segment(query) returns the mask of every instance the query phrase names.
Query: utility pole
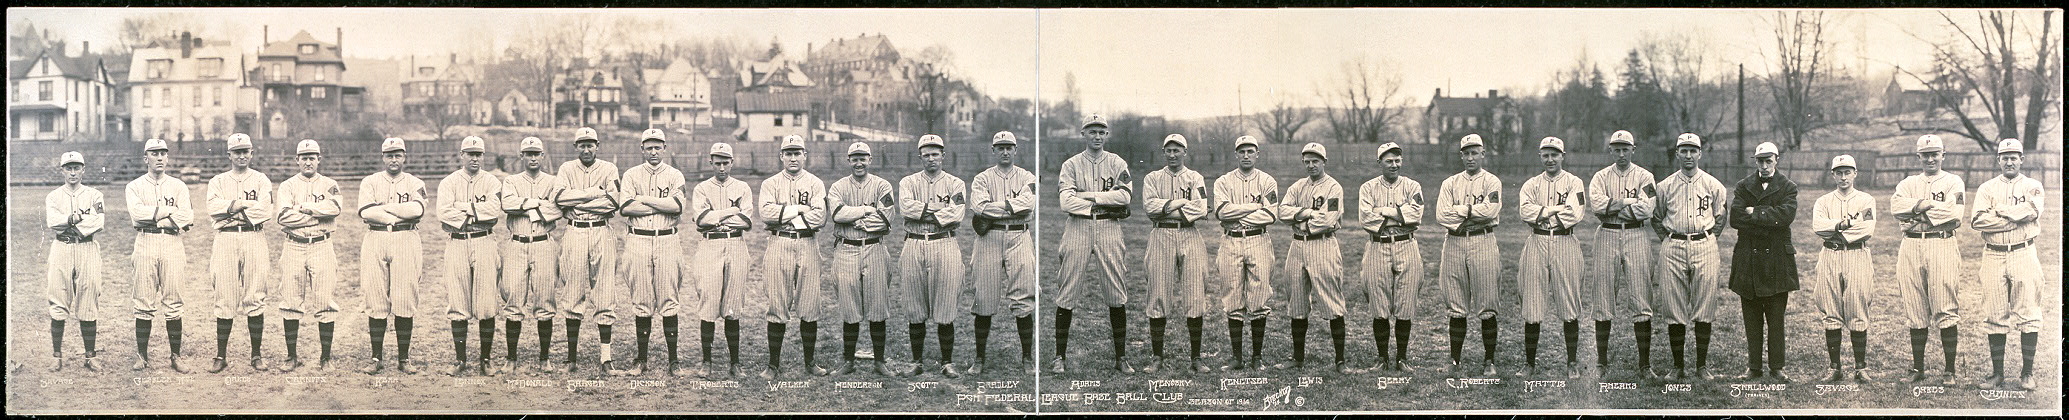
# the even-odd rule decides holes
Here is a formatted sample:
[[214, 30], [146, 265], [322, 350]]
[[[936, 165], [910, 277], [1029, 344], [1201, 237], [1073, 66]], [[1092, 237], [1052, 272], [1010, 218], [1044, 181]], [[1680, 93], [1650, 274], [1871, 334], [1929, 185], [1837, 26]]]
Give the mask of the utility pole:
[[1736, 117], [1737, 123], [1737, 156], [1744, 156], [1745, 154], [1745, 94], [1745, 77], [1743, 63], [1738, 65]]

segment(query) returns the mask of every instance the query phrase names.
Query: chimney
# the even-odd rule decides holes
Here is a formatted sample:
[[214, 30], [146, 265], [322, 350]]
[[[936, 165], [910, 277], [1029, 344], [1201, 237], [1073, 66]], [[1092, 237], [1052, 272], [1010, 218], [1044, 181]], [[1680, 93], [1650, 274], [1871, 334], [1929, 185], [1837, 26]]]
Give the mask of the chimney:
[[270, 42], [269, 33], [269, 25], [262, 25], [262, 30], [261, 49], [266, 44]]
[[808, 42], [807, 47], [807, 51], [805, 57], [809, 60], [812, 56], [814, 49], [814, 44]]
[[181, 50], [181, 58], [190, 58], [193, 47], [193, 39], [190, 32], [181, 32], [179, 42]]
[[90, 45], [90, 41], [82, 41], [80, 56], [84, 56], [91, 53]]
[[449, 53], [449, 65], [457, 65], [457, 53], [455, 52], [453, 53]]
[[1434, 94], [1433, 92], [1433, 97], [1439, 98], [1443, 97], [1442, 90], [1442, 88], [1436, 88]]
[[1489, 89], [1487, 92], [1487, 98], [1494, 98], [1498, 97], [1498, 90], [1494, 89]]
[[342, 58], [342, 27], [336, 27], [336, 32], [335, 39], [334, 48], [339, 54]]

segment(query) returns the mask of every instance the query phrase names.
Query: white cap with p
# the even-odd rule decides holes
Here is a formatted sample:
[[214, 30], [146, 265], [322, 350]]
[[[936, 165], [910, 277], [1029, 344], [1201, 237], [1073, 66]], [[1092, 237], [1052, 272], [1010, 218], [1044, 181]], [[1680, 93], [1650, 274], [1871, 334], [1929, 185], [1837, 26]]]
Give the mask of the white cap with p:
[[1314, 154], [1326, 161], [1328, 158], [1326, 150], [1323, 145], [1313, 142], [1309, 142], [1302, 146], [1301, 152], [1303, 155], [1308, 154]]
[[477, 136], [467, 136], [461, 141], [460, 148], [460, 152], [485, 152], [485, 140]]
[[321, 154], [321, 148], [317, 141], [313, 139], [304, 139], [299, 141], [296, 147], [296, 155], [311, 154]]
[[944, 139], [941, 136], [930, 134], [921, 137], [918, 141], [918, 148], [924, 148], [929, 146], [938, 147], [945, 147]]
[[248, 150], [253, 148], [253, 142], [249, 136], [243, 133], [233, 133], [227, 137], [227, 150], [233, 151], [238, 150]]
[[545, 150], [543, 140], [537, 137], [525, 137], [520, 142], [520, 152], [544, 152]]
[[80, 152], [74, 151], [68, 151], [61, 154], [59, 166], [74, 164], [84, 164], [83, 156]]
[[406, 151], [405, 142], [403, 139], [396, 137], [390, 137], [383, 140], [380, 151], [384, 153], [391, 152], [401, 152]]

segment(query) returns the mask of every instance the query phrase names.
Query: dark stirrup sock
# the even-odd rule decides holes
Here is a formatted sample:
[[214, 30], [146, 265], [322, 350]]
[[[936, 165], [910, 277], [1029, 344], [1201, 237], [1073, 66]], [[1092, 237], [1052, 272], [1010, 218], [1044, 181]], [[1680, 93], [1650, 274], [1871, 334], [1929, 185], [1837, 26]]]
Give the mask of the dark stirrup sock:
[[1201, 342], [1204, 322], [1203, 318], [1197, 317], [1186, 318], [1187, 331], [1189, 339], [1191, 359], [1198, 359], [1201, 354]]
[[1668, 328], [1668, 332], [1670, 336], [1670, 344], [1674, 361], [1674, 365], [1677, 370], [1685, 369], [1686, 365], [1685, 352], [1685, 347], [1687, 331], [1685, 324], [1669, 324]]
[[396, 360], [400, 363], [406, 363], [409, 359], [411, 344], [414, 331], [414, 317], [395, 317], [394, 327], [397, 345]]
[[1235, 319], [1228, 319], [1227, 324], [1230, 338], [1231, 352], [1235, 364], [1239, 364], [1244, 360], [1242, 343], [1244, 338], [1243, 329], [1243, 321]]
[[1034, 317], [1031, 315], [1025, 315], [1014, 318], [1018, 335], [1020, 342], [1021, 356], [1023, 359], [1032, 360], [1035, 343], [1034, 337], [1035, 331]]
[[1109, 315], [1110, 333], [1112, 344], [1114, 351], [1114, 357], [1116, 361], [1124, 359], [1126, 355], [1127, 317], [1125, 305], [1120, 307], [1110, 307], [1108, 311]]
[[1598, 365], [1605, 366], [1608, 364], [1610, 352], [1608, 347], [1608, 343], [1613, 325], [1610, 321], [1596, 321], [1594, 324], [1594, 331]]
[[1842, 329], [1828, 329], [1824, 331], [1826, 351], [1828, 356], [1828, 363], [1830, 368], [1836, 370], [1842, 368]]
[[1578, 321], [1564, 321], [1562, 331], [1564, 337], [1564, 341], [1566, 353], [1566, 361], [1569, 367], [1573, 366], [1576, 362], [1577, 358], [1577, 349], [1579, 330], [1579, 325]]
[[1524, 334], [1525, 360], [1527, 366], [1533, 367], [1537, 366], [1537, 356], [1538, 344], [1541, 333], [1541, 328], [1540, 323], [1525, 323]]
[[1712, 323], [1706, 322], [1698, 322], [1695, 324], [1696, 356], [1696, 365], [1699, 369], [1707, 367], [1707, 357], [1712, 329]]
[[953, 351], [955, 342], [954, 325], [951, 323], [936, 324], [936, 338], [940, 351], [940, 361], [945, 364], [953, 362]]
[[1372, 329], [1374, 337], [1377, 355], [1380, 360], [1385, 361], [1389, 359], [1389, 350], [1391, 330], [1391, 326], [1387, 320], [1382, 318], [1372, 320]]
[[1498, 318], [1494, 317], [1481, 320], [1481, 333], [1484, 355], [1485, 360], [1491, 361], [1495, 359], [1497, 342], [1499, 334]]
[[992, 325], [992, 317], [984, 315], [974, 316], [974, 329], [975, 349], [977, 360], [986, 360], [988, 354], [987, 350], [989, 337]]
[[1164, 328], [1167, 322], [1165, 318], [1149, 318], [1149, 330], [1152, 346], [1152, 351], [1151, 355], [1154, 357], [1162, 357], [1164, 354], [1164, 341], [1165, 335]]
[[908, 340], [911, 351], [911, 357], [913, 362], [917, 364], [923, 362], [923, 356], [927, 331], [924, 323], [908, 323]]
[[2035, 356], [2038, 343], [2039, 332], [2026, 332], [2020, 334], [2022, 359], [2021, 378], [2031, 377], [2033, 369]]
[[1467, 334], [1467, 318], [1454, 317], [1449, 319], [1448, 331], [1449, 345], [1449, 355], [1452, 363], [1456, 364], [1461, 362], [1462, 355], [1462, 349], [1464, 340]]
[[1944, 362], [1944, 371], [1950, 374], [1955, 371], [1958, 352], [1959, 335], [1957, 326], [1950, 326], [1945, 328], [1940, 329], [1941, 343], [1943, 348]]
[[860, 331], [860, 323], [842, 323], [843, 352], [842, 360], [851, 363], [855, 360], [855, 354], [857, 346], [857, 341]]
[[1394, 336], [1396, 360], [1406, 360], [1409, 356], [1407, 350], [1408, 344], [1410, 340], [1411, 321], [1403, 319], [1394, 321]]
[[1334, 356], [1333, 361], [1337, 364], [1341, 364], [1345, 361], [1344, 350], [1347, 326], [1343, 317], [1336, 317], [1329, 320], [1329, 326], [1331, 334]]
[[382, 318], [369, 318], [369, 332], [372, 354], [374, 360], [381, 360], [385, 349], [384, 342], [387, 333], [388, 319]]
[[1072, 317], [1072, 310], [1063, 308], [1057, 308], [1055, 314], [1057, 324], [1054, 328], [1054, 335], [1056, 342], [1056, 357], [1062, 359], [1067, 359], [1068, 355], [1068, 346]]

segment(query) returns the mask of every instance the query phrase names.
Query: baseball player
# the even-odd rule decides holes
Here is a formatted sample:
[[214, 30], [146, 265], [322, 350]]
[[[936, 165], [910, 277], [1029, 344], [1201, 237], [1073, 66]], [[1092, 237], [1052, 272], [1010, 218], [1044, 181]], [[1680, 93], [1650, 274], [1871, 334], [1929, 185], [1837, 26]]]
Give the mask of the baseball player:
[[[1404, 152], [1399, 145], [1388, 141], [1377, 148], [1377, 158], [1382, 174], [1359, 187], [1360, 226], [1369, 234], [1371, 241], [1366, 244], [1361, 266], [1365, 279], [1368, 300], [1372, 304], [1373, 330], [1378, 357], [1374, 370], [1404, 372], [1411, 321], [1417, 316], [1417, 298], [1425, 272], [1419, 246], [1413, 235], [1424, 215], [1422, 188], [1418, 182], [1399, 175], [1405, 163]], [[1391, 334], [1397, 358], [1389, 359], [1388, 348]]]
[[502, 265], [501, 299], [503, 303], [501, 311], [505, 321], [506, 361], [511, 366], [518, 366], [517, 349], [523, 320], [528, 316], [537, 322], [539, 351], [537, 363], [539, 370], [552, 371], [549, 364], [552, 318], [557, 311], [552, 296], [560, 279], [558, 263], [559, 251], [551, 236], [563, 214], [555, 199], [567, 186], [558, 176], [544, 173], [545, 157], [543, 140], [536, 137], [525, 137], [520, 142], [520, 161], [525, 170], [502, 179], [501, 207], [513, 240], [504, 245]]
[[1124, 244], [1119, 221], [1129, 216], [1128, 205], [1133, 201], [1132, 182], [1126, 159], [1103, 149], [1110, 133], [1105, 117], [1099, 114], [1087, 115], [1078, 132], [1087, 139], [1085, 151], [1068, 158], [1061, 167], [1059, 178], [1059, 202], [1072, 219], [1066, 226], [1064, 237], [1086, 239], [1065, 241], [1061, 246], [1061, 286], [1058, 291], [1055, 334], [1057, 356], [1051, 369], [1054, 374], [1067, 372], [1068, 341], [1073, 311], [1077, 306], [1086, 268], [1096, 258], [1108, 280], [1098, 287], [1106, 296], [1116, 371], [1133, 374], [1134, 370], [1125, 360], [1127, 295], [1121, 283], [1127, 276], [1123, 260]]
[[[1875, 200], [1873, 196], [1854, 188], [1858, 170], [1851, 155], [1838, 155], [1831, 160], [1830, 170], [1838, 188], [1816, 199], [1812, 214], [1812, 230], [1822, 241], [1823, 249], [1817, 258], [1813, 296], [1820, 315], [1831, 372], [1825, 376], [1827, 382], [1839, 382], [1850, 378], [1857, 382], [1867, 382], [1866, 371], [1868, 312], [1868, 298], [1875, 284], [1871, 250], [1866, 246], [1876, 227]], [[1846, 332], [1851, 340], [1855, 366], [1850, 376], [1841, 363], [1841, 333]]]
[[[1728, 209], [1737, 213], [1730, 220], [1732, 227], [1737, 230], [1729, 286], [1740, 298], [1747, 340], [1748, 359], [1747, 372], [1739, 377], [1745, 380], [1758, 380], [1764, 377], [1785, 383], [1791, 380], [1782, 372], [1786, 364], [1785, 337], [1782, 319], [1786, 311], [1788, 294], [1799, 287], [1790, 226], [1797, 215], [1797, 185], [1778, 171], [1779, 148], [1771, 142], [1763, 142], [1755, 148], [1756, 172], [1735, 184]], [[1766, 363], [1766, 372], [1762, 371], [1763, 358]]]
[[[884, 355], [889, 304], [888, 300], [890, 255], [881, 239], [890, 232], [891, 213], [897, 210], [889, 181], [867, 172], [873, 156], [868, 144], [858, 141], [848, 146], [847, 157], [852, 169], [852, 176], [841, 177], [827, 190], [827, 205], [837, 238], [831, 264], [838, 312], [843, 322], [843, 366], [837, 370], [842, 374], [853, 373], [858, 334], [863, 321], [868, 321], [873, 354]], [[880, 356], [874, 360], [875, 373], [887, 376], [891, 374]]]
[[1656, 199], [1655, 178], [1649, 170], [1632, 163], [1635, 146], [1634, 136], [1628, 131], [1613, 132], [1608, 141], [1608, 149], [1615, 159], [1615, 163], [1596, 172], [1589, 180], [1587, 208], [1599, 222], [1592, 268], [1587, 280], [1594, 290], [1587, 305], [1595, 326], [1595, 341], [1597, 353], [1597, 372], [1607, 372], [1610, 357], [1609, 342], [1613, 315], [1620, 312], [1630, 320], [1638, 349], [1637, 372], [1644, 377], [1655, 377], [1650, 367], [1650, 354], [1653, 332], [1651, 320], [1653, 314], [1652, 275], [1653, 238], [1642, 230], [1651, 217]]
[[1546, 137], [1540, 140], [1539, 156], [1544, 167], [1543, 174], [1526, 179], [1519, 192], [1518, 218], [1532, 227], [1533, 234], [1523, 246], [1519, 267], [1520, 311], [1525, 321], [1525, 377], [1532, 377], [1538, 373], [1536, 357], [1542, 322], [1560, 320], [1566, 353], [1567, 378], [1572, 379], [1581, 377], [1576, 357], [1579, 329], [1578, 317], [1581, 304], [1581, 268], [1582, 254], [1579, 241], [1572, 236], [1572, 228], [1582, 220], [1582, 212], [1588, 208], [1586, 187], [1581, 179], [1563, 169], [1564, 150], [1563, 140], [1556, 137]]
[[281, 248], [280, 311], [283, 321], [287, 358], [279, 368], [286, 373], [302, 366], [297, 353], [300, 322], [305, 314], [313, 312], [317, 323], [320, 346], [319, 370], [330, 370], [332, 337], [340, 306], [334, 296], [338, 280], [336, 252], [328, 237], [336, 231], [336, 219], [342, 212], [343, 204], [338, 182], [318, 172], [322, 157], [320, 145], [314, 139], [304, 139], [296, 145], [296, 162], [300, 172], [283, 180], [275, 193], [276, 217], [286, 239]]
[[251, 139], [243, 133], [233, 133], [226, 140], [231, 169], [210, 179], [207, 186], [207, 207], [212, 226], [216, 229], [208, 267], [215, 291], [216, 355], [208, 372], [215, 373], [226, 369], [225, 352], [235, 316], [241, 314], [246, 317], [251, 349], [251, 366], [256, 371], [266, 370], [261, 351], [265, 294], [269, 286], [264, 276], [269, 273], [269, 256], [261, 234], [264, 224], [272, 220], [273, 198], [272, 183], [266, 175], [250, 168], [253, 155]]
[[1228, 317], [1232, 354], [1231, 363], [1222, 367], [1226, 372], [1246, 369], [1242, 348], [1244, 322], [1249, 322], [1252, 353], [1249, 365], [1261, 370], [1268, 368], [1262, 361], [1262, 346], [1266, 323], [1270, 310], [1266, 303], [1273, 293], [1269, 275], [1275, 256], [1270, 240], [1262, 235], [1278, 218], [1275, 214], [1279, 195], [1276, 179], [1255, 168], [1259, 153], [1258, 140], [1251, 136], [1241, 136], [1236, 139], [1234, 151], [1239, 166], [1214, 181], [1214, 214], [1226, 236], [1220, 245], [1217, 266], [1227, 285], [1221, 300], [1221, 307]]
[[140, 233], [135, 237], [132, 255], [136, 272], [131, 301], [136, 322], [138, 360], [131, 367], [138, 372], [149, 367], [148, 347], [152, 321], [162, 314], [164, 318], [170, 352], [169, 365], [172, 370], [184, 373], [185, 369], [179, 364], [183, 336], [181, 318], [184, 306], [180, 288], [185, 283], [186, 249], [179, 235], [193, 227], [194, 217], [193, 204], [186, 185], [176, 177], [167, 173], [170, 166], [169, 149], [162, 139], [148, 139], [145, 144], [145, 159], [150, 168], [146, 174], [128, 183], [125, 188], [126, 202], [132, 225]]
[[635, 376], [645, 373], [652, 316], [662, 316], [664, 337], [668, 350], [670, 376], [683, 374], [676, 357], [678, 285], [681, 281], [682, 241], [675, 235], [680, 218], [687, 207], [682, 189], [686, 182], [684, 175], [663, 160], [667, 155], [665, 133], [659, 129], [648, 129], [641, 134], [641, 149], [646, 162], [626, 170], [622, 178], [623, 192], [629, 196], [624, 200], [620, 214], [627, 217], [632, 235], [626, 242], [626, 269], [632, 292], [632, 311], [635, 318], [636, 355], [632, 367], [622, 373]]
[[1308, 317], [1317, 305], [1322, 315], [1328, 317], [1335, 358], [1335, 368], [1340, 373], [1350, 373], [1343, 354], [1345, 331], [1344, 315], [1346, 311], [1341, 289], [1341, 249], [1333, 234], [1339, 227], [1343, 189], [1337, 181], [1326, 173], [1327, 151], [1319, 143], [1307, 143], [1300, 154], [1308, 176], [1296, 180], [1285, 192], [1277, 214], [1279, 221], [1291, 227], [1294, 241], [1289, 248], [1284, 268], [1290, 281], [1288, 312], [1292, 319], [1293, 359], [1291, 364], [1278, 367], [1282, 369], [1299, 369], [1304, 367]]
[[1927, 379], [1924, 373], [1924, 351], [1928, 338], [1928, 328], [1938, 328], [1944, 357], [1943, 385], [1952, 386], [1959, 383], [1955, 369], [1959, 337], [1957, 326], [1961, 318], [1958, 304], [1960, 256], [1954, 230], [1960, 226], [1965, 202], [1965, 185], [1959, 176], [1941, 170], [1943, 142], [1937, 135], [1924, 135], [1917, 141], [1915, 151], [1921, 159], [1924, 171], [1901, 180], [1891, 198], [1891, 212], [1905, 235], [1898, 252], [1897, 277], [1901, 307], [1909, 328], [1913, 362], [1909, 382], [1921, 382]]
[[1469, 316], [1479, 319], [1485, 361], [1482, 376], [1495, 376], [1494, 356], [1498, 332], [1498, 313], [1494, 306], [1499, 300], [1497, 279], [1501, 264], [1495, 237], [1489, 235], [1499, 223], [1501, 182], [1495, 175], [1481, 168], [1485, 147], [1480, 135], [1468, 134], [1461, 139], [1459, 151], [1465, 170], [1448, 178], [1440, 184], [1437, 219], [1448, 232], [1440, 256], [1439, 276], [1446, 296], [1451, 364], [1448, 373], [1453, 376], [1461, 376], [1460, 361]]
[[691, 212], [704, 239], [698, 247], [694, 259], [700, 263], [693, 266], [698, 302], [696, 315], [699, 320], [702, 349], [702, 365], [710, 366], [714, 323], [722, 319], [730, 362], [727, 377], [740, 376], [738, 355], [739, 333], [737, 306], [744, 302], [745, 277], [751, 266], [750, 251], [741, 235], [753, 226], [755, 213], [752, 192], [745, 182], [729, 176], [733, 155], [730, 145], [722, 142], [711, 145], [708, 155], [709, 163], [714, 175], [695, 186], [691, 198]]
[[[1979, 384], [1982, 389], [2006, 388], [2010, 390], [2035, 389], [2032, 373], [2039, 332], [2042, 327], [2042, 309], [2040, 305], [2041, 281], [2040, 263], [2031, 243], [2041, 230], [2038, 221], [2045, 210], [2043, 189], [2041, 181], [2021, 175], [2023, 148], [2019, 140], [2007, 138], [2000, 141], [1997, 152], [2003, 176], [1990, 178], [1978, 188], [1978, 197], [1969, 215], [1973, 228], [1982, 233], [1985, 244], [1979, 275], [1985, 289], [1984, 328], [1990, 344], [1992, 373]], [[2006, 335], [2014, 330], [2019, 332], [2023, 363], [2020, 378], [2013, 380], [2005, 377], [2003, 370]]]
[[424, 182], [413, 175], [402, 171], [407, 159], [405, 140], [390, 137], [384, 140], [381, 146], [385, 171], [366, 176], [359, 189], [356, 212], [368, 225], [369, 231], [363, 239], [360, 253], [361, 289], [366, 298], [373, 362], [361, 370], [367, 374], [378, 374], [382, 369], [383, 342], [391, 315], [394, 319], [397, 344], [397, 369], [404, 374], [415, 374], [417, 370], [408, 360], [414, 317], [417, 313], [417, 289], [422, 270], [422, 239], [415, 231], [416, 225], [430, 210]]
[[1206, 251], [1204, 237], [1192, 226], [1207, 215], [1208, 203], [1205, 181], [1199, 173], [1185, 166], [1188, 141], [1182, 134], [1169, 134], [1162, 143], [1166, 164], [1164, 170], [1148, 172], [1144, 178], [1144, 212], [1154, 225], [1148, 244], [1145, 265], [1149, 286], [1148, 301], [1145, 310], [1150, 322], [1153, 362], [1141, 368], [1144, 372], [1153, 373], [1164, 368], [1164, 339], [1167, 316], [1175, 313], [1184, 316], [1191, 349], [1191, 370], [1204, 373], [1211, 370], [1199, 364], [1201, 336], [1206, 308], [1206, 277], [1211, 265]]
[[448, 304], [447, 317], [451, 325], [455, 350], [455, 362], [445, 373], [451, 376], [461, 376], [467, 371], [466, 336], [469, 321], [478, 321], [480, 338], [479, 364], [473, 368], [481, 375], [491, 375], [490, 358], [495, 326], [494, 320], [499, 298], [498, 260], [495, 240], [491, 238], [494, 225], [505, 215], [502, 206], [502, 180], [482, 169], [486, 142], [479, 137], [469, 136], [461, 141], [461, 169], [441, 179], [437, 188], [437, 218], [450, 237], [444, 252], [445, 273], [443, 283]]
[[822, 308], [820, 262], [817, 241], [812, 237], [826, 224], [826, 187], [820, 179], [803, 168], [807, 158], [803, 137], [793, 135], [782, 138], [779, 150], [783, 171], [764, 180], [760, 187], [758, 208], [769, 232], [773, 235], [763, 254], [764, 284], [768, 295], [767, 324], [770, 365], [762, 373], [763, 379], [772, 379], [782, 374], [781, 350], [786, 339], [785, 330], [789, 322], [798, 320], [803, 348], [805, 372], [815, 376], [829, 374], [829, 370], [816, 364], [814, 360], [817, 348], [818, 322]]
[[1675, 152], [1681, 168], [1657, 183], [1655, 189], [1658, 193], [1653, 217], [1655, 234], [1663, 239], [1658, 252], [1658, 272], [1660, 305], [1669, 321], [1669, 333], [1675, 367], [1674, 380], [1687, 380], [1684, 347], [1688, 324], [1694, 324], [1696, 340], [1696, 373], [1702, 379], [1713, 379], [1706, 370], [1708, 342], [1716, 309], [1713, 299], [1720, 284], [1717, 280], [1718, 256], [1715, 239], [1725, 225], [1726, 191], [1720, 182], [1697, 166], [1703, 151], [1700, 137], [1692, 133], [1685, 133], [1677, 137]]
[[907, 301], [908, 328], [915, 368], [909, 373], [914, 376], [924, 373], [923, 354], [927, 322], [935, 323], [940, 351], [941, 374], [949, 379], [961, 376], [953, 362], [954, 329], [952, 322], [955, 318], [964, 270], [962, 250], [953, 238], [967, 208], [966, 185], [961, 179], [942, 171], [944, 143], [938, 135], [924, 135], [919, 141], [918, 152], [927, 165], [923, 171], [902, 178], [899, 184], [899, 211], [904, 220], [906, 239], [900, 254], [899, 269], [906, 276], [903, 291]]
[[583, 317], [589, 317], [596, 323], [601, 345], [600, 367], [606, 374], [618, 370], [613, 358], [612, 344], [617, 305], [627, 288], [618, 272], [617, 245], [623, 238], [610, 228], [610, 221], [626, 198], [619, 188], [620, 171], [614, 163], [596, 158], [600, 143], [594, 128], [583, 127], [576, 130], [574, 143], [578, 158], [562, 163], [555, 174], [566, 185], [555, 200], [568, 221], [568, 227], [561, 239], [561, 285], [553, 301], [565, 323], [567, 343], [567, 356], [561, 370], [572, 373], [577, 370], [579, 334]]
[[54, 238], [47, 260], [46, 295], [50, 304], [53, 372], [61, 371], [64, 365], [63, 338], [66, 320], [77, 319], [84, 348], [85, 369], [98, 372], [102, 367], [96, 358], [97, 323], [99, 310], [98, 298], [101, 282], [101, 247], [93, 241], [93, 235], [105, 228], [106, 216], [105, 205], [102, 193], [81, 183], [85, 172], [83, 156], [74, 150], [61, 154], [59, 168], [66, 184], [48, 194], [45, 201], [46, 225], [54, 231]]
[[982, 373], [985, 363], [992, 320], [1003, 304], [1014, 318], [1020, 341], [1022, 365], [1028, 374], [1033, 374], [1034, 325], [1033, 320], [1035, 284], [1035, 246], [1029, 228], [1037, 198], [1034, 187], [1038, 179], [1032, 173], [1015, 165], [1017, 139], [1011, 132], [1001, 131], [992, 137], [992, 148], [998, 160], [997, 164], [974, 176], [970, 184], [971, 219], [978, 236], [973, 245], [971, 259], [975, 301], [971, 307], [975, 320], [976, 360], [966, 372], [973, 375]]

